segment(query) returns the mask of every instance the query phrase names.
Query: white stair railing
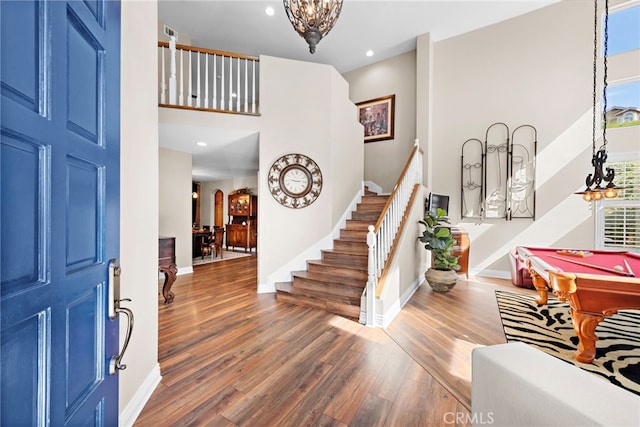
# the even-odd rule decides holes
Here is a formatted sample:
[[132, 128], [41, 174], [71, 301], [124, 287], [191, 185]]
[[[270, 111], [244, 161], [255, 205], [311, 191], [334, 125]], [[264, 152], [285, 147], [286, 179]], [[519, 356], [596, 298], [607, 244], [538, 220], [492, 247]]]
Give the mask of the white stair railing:
[[170, 42], [158, 42], [159, 54], [159, 105], [255, 115], [259, 115], [259, 58], [255, 57], [176, 44], [173, 36]]
[[375, 306], [376, 292], [378, 281], [383, 271], [412, 194], [414, 188], [416, 184], [422, 185], [422, 176], [423, 153], [419, 146], [419, 141], [416, 139], [414, 147], [406, 164], [376, 224], [368, 227], [367, 241], [368, 249], [368, 277], [366, 287], [366, 326], [374, 327]]

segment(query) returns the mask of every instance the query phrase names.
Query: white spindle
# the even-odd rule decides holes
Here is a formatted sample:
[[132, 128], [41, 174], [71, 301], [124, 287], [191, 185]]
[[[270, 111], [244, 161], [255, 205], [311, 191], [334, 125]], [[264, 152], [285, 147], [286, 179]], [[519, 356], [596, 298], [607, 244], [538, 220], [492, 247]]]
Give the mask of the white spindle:
[[183, 55], [184, 51], [182, 48], [180, 51], [180, 88], [178, 101], [178, 105], [183, 106], [184, 104], [184, 64]]
[[213, 87], [212, 104], [212, 108], [216, 109], [217, 107], [217, 55], [213, 54], [213, 76], [212, 83]]
[[192, 95], [193, 91], [192, 76], [193, 51], [189, 51], [189, 79], [188, 91], [189, 89], [188, 96], [188, 106], [193, 106], [193, 99]]
[[221, 56], [221, 86], [220, 105], [220, 109], [224, 110], [225, 108], [225, 69], [224, 64], [226, 56]]
[[196, 107], [200, 108], [201, 106], [201, 75], [200, 68], [201, 70], [200, 59], [202, 54], [199, 51], [197, 54], [198, 61], [197, 59], [197, 88], [196, 103]]
[[228, 93], [229, 91], [228, 98], [228, 109], [231, 110], [233, 109], [233, 96], [232, 98], [233, 92], [233, 58], [229, 56], [229, 84], [228, 89], [229, 87]]
[[256, 71], [255, 69], [256, 65], [256, 61], [252, 59], [252, 65], [253, 69], [252, 76], [253, 81], [252, 82], [252, 105], [251, 112], [254, 113], [256, 112], [256, 106], [255, 99], [256, 91], [255, 93], [256, 83]]
[[204, 108], [208, 108], [209, 104], [208, 101], [208, 87], [209, 77], [208, 70], [209, 56], [208, 54], [204, 54], [205, 64], [205, 85], [204, 104]]
[[243, 111], [246, 112], [248, 111], [248, 60], [245, 59], [244, 62], [245, 67], [244, 80], [245, 85], [244, 86], [244, 104]]
[[165, 104], [166, 102], [166, 92], [165, 71], [165, 48], [161, 46], [161, 94], [160, 98], [161, 100], [160, 104]]
[[169, 89], [169, 102], [172, 106], [176, 104], [176, 49], [175, 36], [171, 36], [169, 44], [170, 56], [170, 66]]
[[240, 59], [238, 56], [237, 61], [237, 65], [236, 69], [237, 73], [236, 86], [236, 111], [240, 111], [240, 99], [241, 95], [240, 90]]

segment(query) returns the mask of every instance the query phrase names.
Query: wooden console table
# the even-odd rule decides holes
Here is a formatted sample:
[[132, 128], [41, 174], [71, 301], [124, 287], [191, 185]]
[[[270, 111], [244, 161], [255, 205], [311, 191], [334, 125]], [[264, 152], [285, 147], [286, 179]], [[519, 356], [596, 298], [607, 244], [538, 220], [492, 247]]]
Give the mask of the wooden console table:
[[460, 227], [451, 227], [451, 235], [456, 241], [452, 254], [455, 256], [459, 256], [458, 262], [461, 268], [458, 270], [458, 274], [464, 274], [468, 279], [468, 270], [469, 258], [470, 242], [469, 238], [468, 233], [464, 228]]
[[178, 269], [175, 260], [175, 237], [159, 237], [159, 259], [158, 264], [159, 271], [163, 273], [165, 277], [164, 286], [163, 284], [162, 293], [165, 300], [165, 304], [169, 304], [173, 302], [174, 298], [174, 294], [171, 290], [171, 288], [176, 279]]

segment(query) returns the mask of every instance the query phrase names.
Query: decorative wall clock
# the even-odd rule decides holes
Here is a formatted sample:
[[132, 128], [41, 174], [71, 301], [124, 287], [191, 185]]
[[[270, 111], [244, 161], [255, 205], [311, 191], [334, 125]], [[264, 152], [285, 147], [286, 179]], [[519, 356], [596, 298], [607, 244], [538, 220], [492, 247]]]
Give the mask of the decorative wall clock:
[[268, 181], [269, 189], [273, 197], [282, 205], [294, 209], [307, 207], [317, 199], [321, 191], [323, 183], [320, 169], [316, 163], [310, 158], [301, 154], [292, 153], [283, 156], [276, 160], [271, 167], [268, 174]]

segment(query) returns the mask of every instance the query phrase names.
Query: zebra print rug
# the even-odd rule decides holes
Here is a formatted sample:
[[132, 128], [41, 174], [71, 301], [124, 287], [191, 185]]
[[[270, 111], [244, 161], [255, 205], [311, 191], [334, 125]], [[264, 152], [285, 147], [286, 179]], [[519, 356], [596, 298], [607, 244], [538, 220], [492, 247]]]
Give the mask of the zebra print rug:
[[522, 294], [496, 290], [496, 297], [507, 342], [520, 341], [585, 370], [608, 380], [614, 384], [640, 395], [640, 310], [622, 310], [612, 317], [608, 317], [597, 326], [596, 356], [592, 364], [585, 364], [575, 361], [574, 353], [578, 343], [578, 339], [574, 332], [568, 304], [559, 301], [551, 296], [547, 305], [538, 307], [535, 301], [536, 294]]

